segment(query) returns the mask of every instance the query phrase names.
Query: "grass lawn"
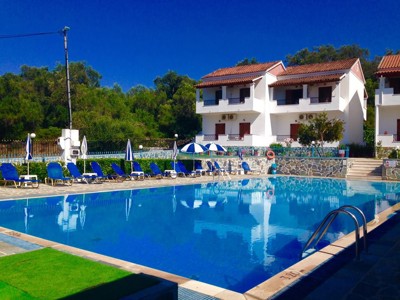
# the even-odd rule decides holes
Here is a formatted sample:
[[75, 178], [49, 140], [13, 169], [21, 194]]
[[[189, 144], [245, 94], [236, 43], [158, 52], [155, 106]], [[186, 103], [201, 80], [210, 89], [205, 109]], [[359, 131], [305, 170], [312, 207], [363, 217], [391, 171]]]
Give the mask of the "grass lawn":
[[68, 254], [49, 248], [45, 248], [39, 250], [2, 257], [0, 259], [0, 297], [2, 300], [7, 299], [57, 299], [61, 298], [70, 299], [117, 299], [154, 285], [158, 283], [156, 279], [132, 273], [76, 256]]

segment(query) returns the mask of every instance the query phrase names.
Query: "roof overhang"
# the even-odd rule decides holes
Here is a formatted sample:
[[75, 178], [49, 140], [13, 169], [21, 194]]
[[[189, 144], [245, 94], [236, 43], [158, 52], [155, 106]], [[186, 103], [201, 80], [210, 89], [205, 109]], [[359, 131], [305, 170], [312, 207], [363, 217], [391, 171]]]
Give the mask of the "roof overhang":
[[341, 80], [345, 75], [346, 74], [341, 73], [339, 74], [323, 75], [313, 76], [290, 78], [279, 80], [269, 85], [270, 87], [289, 86], [295, 85], [312, 84], [331, 82], [336, 82]]
[[197, 88], [206, 88], [210, 87], [227, 86], [231, 86], [245, 84], [253, 83], [253, 82], [258, 80], [262, 78], [262, 76], [256, 76], [258, 77], [252, 76], [248, 76], [250, 77], [233, 78], [227, 79], [214, 80], [210, 81], [204, 81], [194, 86]]

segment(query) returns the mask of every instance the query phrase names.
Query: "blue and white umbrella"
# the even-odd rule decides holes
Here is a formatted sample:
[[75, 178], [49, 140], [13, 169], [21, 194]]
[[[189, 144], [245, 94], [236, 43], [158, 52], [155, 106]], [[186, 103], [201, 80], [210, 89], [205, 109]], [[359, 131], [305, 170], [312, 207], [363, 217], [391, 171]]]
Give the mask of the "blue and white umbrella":
[[193, 142], [184, 146], [181, 150], [181, 152], [188, 153], [201, 153], [209, 150], [204, 146], [200, 144]]
[[[132, 162], [134, 159], [133, 153], [130, 140], [129, 138], [128, 140], [125, 153], [125, 160], [128, 161]], [[132, 164], [131, 162], [131, 172], [133, 171]]]
[[222, 146], [218, 144], [214, 143], [209, 143], [204, 146], [210, 151], [222, 152], [226, 152], [228, 150]]
[[81, 158], [84, 159], [84, 173], [86, 173], [86, 161], [88, 149], [86, 136], [84, 136], [81, 144]]
[[[188, 153], [192, 153], [193, 155], [196, 153], [201, 153], [207, 151], [208, 151], [208, 149], [202, 145], [194, 142], [187, 144], [181, 149], [181, 152]], [[194, 165], [194, 156], [193, 159], [193, 170], [195, 170]]]
[[178, 153], [178, 150], [176, 141], [174, 141], [173, 151], [172, 156], [172, 158], [174, 162], [174, 172], [175, 170], [175, 161], [177, 157]]
[[174, 141], [173, 149], [172, 158], [175, 162], [176, 159], [178, 154], [178, 150], [176, 141]]
[[30, 134], [28, 132], [26, 143], [26, 154], [25, 159], [27, 162], [27, 173], [29, 176], [29, 160], [32, 160], [32, 142]]

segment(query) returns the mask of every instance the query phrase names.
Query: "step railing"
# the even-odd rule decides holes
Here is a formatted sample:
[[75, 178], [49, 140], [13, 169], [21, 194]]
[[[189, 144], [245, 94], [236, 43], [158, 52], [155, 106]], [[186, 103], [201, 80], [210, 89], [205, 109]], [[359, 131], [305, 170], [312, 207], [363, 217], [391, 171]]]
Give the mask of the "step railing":
[[359, 232], [360, 228], [359, 223], [355, 215], [348, 210], [352, 210], [359, 214], [363, 222], [362, 226], [363, 232], [364, 248], [366, 252], [368, 252], [367, 237], [366, 219], [364, 214], [361, 209], [355, 206], [349, 205], [344, 205], [330, 212], [329, 212], [309, 239], [304, 247], [301, 252], [300, 259], [302, 259], [315, 252], [316, 250], [315, 248], [322, 238], [325, 235], [333, 221], [334, 221], [339, 214], [343, 214], [349, 216], [353, 220], [355, 228], [355, 249], [356, 259], [359, 260], [360, 254], [360, 234]]

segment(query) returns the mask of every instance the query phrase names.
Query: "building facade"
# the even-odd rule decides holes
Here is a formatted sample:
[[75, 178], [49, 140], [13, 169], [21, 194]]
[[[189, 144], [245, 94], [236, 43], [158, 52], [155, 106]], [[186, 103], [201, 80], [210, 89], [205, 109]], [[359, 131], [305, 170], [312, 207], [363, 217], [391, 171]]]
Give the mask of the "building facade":
[[375, 140], [376, 144], [381, 143], [381, 146], [386, 147], [391, 147], [395, 148], [400, 146], [400, 55], [388, 55], [383, 57], [378, 67], [377, 73], [379, 84], [378, 88], [375, 92]]
[[202, 77], [202, 82], [196, 85], [196, 112], [202, 115], [203, 125], [203, 131], [196, 137], [196, 141], [200, 143], [217, 142], [225, 146], [257, 146], [266, 147], [273, 143], [279, 143], [289, 139], [293, 139], [293, 146], [300, 146], [297, 142], [298, 129], [301, 123], [308, 121], [320, 112], [326, 112], [329, 119], [340, 118], [345, 122], [345, 129], [343, 143], [363, 143], [363, 122], [366, 118], [366, 95], [364, 86], [365, 82], [359, 58], [340, 61], [284, 68], [282, 61], [220, 69]]

